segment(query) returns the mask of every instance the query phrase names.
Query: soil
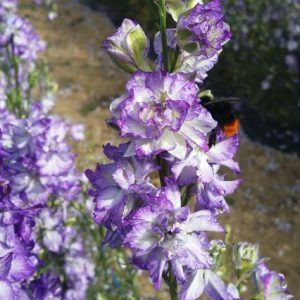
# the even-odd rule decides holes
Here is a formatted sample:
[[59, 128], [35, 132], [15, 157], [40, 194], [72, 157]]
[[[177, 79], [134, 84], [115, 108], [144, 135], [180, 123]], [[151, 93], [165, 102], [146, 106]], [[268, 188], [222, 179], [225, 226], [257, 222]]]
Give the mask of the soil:
[[[48, 44], [48, 49], [43, 57], [49, 62], [51, 74], [59, 86], [58, 98], [55, 112], [70, 121], [84, 124], [86, 128], [86, 140], [74, 146], [74, 150], [78, 156], [77, 160], [79, 169], [94, 168], [96, 162], [103, 161], [102, 145], [108, 142], [118, 144], [120, 139], [114, 130], [106, 126], [105, 120], [110, 117], [109, 104], [112, 99], [123, 92], [127, 76], [116, 68], [101, 48], [101, 41], [114, 32], [115, 28], [107, 17], [83, 5], [67, 0], [59, 0], [59, 17], [50, 23], [47, 18], [47, 10], [43, 8], [35, 8], [31, 0], [21, 0], [21, 13], [30, 19], [41, 36]], [[246, 240], [252, 242], [258, 242], [261, 246], [261, 255], [272, 258], [268, 263], [271, 268], [285, 274], [291, 292], [295, 295], [295, 299], [300, 298], [300, 261], [298, 257], [300, 250], [300, 221], [299, 217], [300, 173], [299, 157], [295, 154], [288, 154], [272, 149], [250, 140], [241, 129], [241, 144], [237, 158], [242, 170], [243, 183], [236, 193], [228, 199], [232, 207], [230, 214], [223, 218], [224, 223], [230, 224], [237, 240]], [[141, 281], [144, 296], [150, 295], [156, 299], [167, 299], [164, 293], [155, 293], [144, 276]]]

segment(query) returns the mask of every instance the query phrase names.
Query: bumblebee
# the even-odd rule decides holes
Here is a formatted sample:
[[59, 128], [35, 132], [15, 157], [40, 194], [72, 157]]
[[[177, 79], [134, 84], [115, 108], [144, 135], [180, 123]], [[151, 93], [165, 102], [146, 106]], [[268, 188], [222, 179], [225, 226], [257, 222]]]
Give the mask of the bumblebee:
[[[211, 114], [214, 120], [216, 120], [226, 137], [229, 138], [235, 135], [239, 130], [240, 122], [233, 104], [231, 103], [234, 101], [239, 101], [239, 99], [233, 98], [225, 98], [221, 99], [213, 100], [207, 97], [203, 97], [201, 103]], [[210, 140], [211, 140], [210, 144], [215, 144], [215, 133], [213, 132]]]

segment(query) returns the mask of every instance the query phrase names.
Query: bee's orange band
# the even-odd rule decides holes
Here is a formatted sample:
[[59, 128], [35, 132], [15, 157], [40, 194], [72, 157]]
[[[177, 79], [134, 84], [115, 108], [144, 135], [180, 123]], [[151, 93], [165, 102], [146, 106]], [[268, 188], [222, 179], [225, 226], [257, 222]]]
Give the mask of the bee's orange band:
[[232, 122], [228, 123], [223, 126], [223, 131], [226, 137], [231, 137], [237, 133], [239, 129], [240, 123], [239, 119], [235, 118]]

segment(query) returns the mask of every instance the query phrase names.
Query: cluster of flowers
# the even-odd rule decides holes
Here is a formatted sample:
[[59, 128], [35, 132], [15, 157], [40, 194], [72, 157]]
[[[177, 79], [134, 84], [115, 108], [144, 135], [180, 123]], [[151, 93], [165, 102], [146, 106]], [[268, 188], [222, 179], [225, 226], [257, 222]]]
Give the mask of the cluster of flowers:
[[79, 211], [73, 208], [72, 204], [86, 203], [83, 198], [80, 175], [75, 168], [75, 158], [65, 140], [69, 132], [75, 140], [83, 138], [82, 125], [70, 125], [60, 118], [48, 114], [53, 105], [53, 99], [47, 92], [36, 102], [29, 90], [33, 88], [30, 81], [31, 70], [35, 69], [39, 52], [45, 48], [45, 44], [34, 31], [31, 23], [17, 14], [17, 1], [5, 0], [0, 2], [0, 60], [1, 64], [0, 75], [0, 233], [0, 299], [14, 300], [19, 299], [83, 299], [94, 274], [94, 264], [87, 251], [84, 239], [75, 226], [70, 226], [73, 220], [79, 217]]
[[[42, 210], [36, 220], [35, 233], [36, 242], [34, 252], [40, 255], [43, 261], [43, 269], [42, 276], [34, 281], [34, 287], [33, 291], [35, 292], [33, 299], [53, 299], [80, 300], [86, 298], [86, 293], [95, 275], [95, 266], [86, 240], [80, 232], [80, 227], [75, 225], [78, 220], [83, 217], [81, 211], [77, 209], [76, 205], [84, 205], [87, 203], [82, 194], [76, 196], [76, 204], [73, 203], [66, 198], [61, 197], [48, 204], [49, 208]], [[49, 278], [56, 278], [55, 285], [49, 285]]]
[[[20, 104], [22, 98], [28, 97], [27, 93], [32, 84], [32, 75], [36, 67], [35, 63], [39, 53], [46, 48], [46, 43], [42, 40], [40, 38], [34, 30], [32, 24], [27, 20], [17, 14], [17, 0], [3, 0], [0, 5], [0, 61], [1, 65], [0, 80], [0, 88], [4, 94], [4, 90], [7, 98], [7, 105], [11, 108], [14, 106], [25, 106], [25, 103]], [[28, 107], [19, 107], [19, 110], [24, 109], [28, 109]], [[45, 93], [44, 97], [49, 97], [49, 95]]]
[[[211, 299], [240, 299], [239, 292], [236, 286], [232, 284], [227, 287], [215, 269], [213, 256], [210, 251], [218, 241], [208, 239], [207, 232], [225, 232], [216, 219], [220, 213], [230, 211], [224, 196], [233, 193], [240, 183], [240, 179], [228, 181], [219, 171], [220, 167], [224, 166], [238, 174], [240, 166], [232, 159], [238, 147], [238, 133], [225, 134], [201, 101], [199, 95], [203, 94], [196, 83], [201, 84], [209, 71], [216, 63], [223, 46], [231, 37], [229, 26], [224, 21], [220, 1], [213, 0], [204, 5], [201, 1], [163, 1], [157, 1], [161, 19], [161, 31], [155, 36], [154, 47], [158, 57], [156, 66], [147, 60], [150, 43], [141, 27], [133, 21], [126, 19], [116, 33], [104, 41], [103, 47], [118, 66], [129, 73], [133, 73], [126, 86], [126, 93], [111, 104], [112, 118], [108, 121], [118, 129], [122, 137], [130, 140], [116, 147], [109, 144], [104, 147], [104, 153], [113, 163], [98, 165], [95, 171], [87, 170], [86, 175], [94, 188], [90, 192], [96, 204], [94, 214], [95, 222], [106, 226], [107, 232], [104, 243], [112, 247], [128, 247], [132, 253], [132, 263], [141, 269], [148, 270], [155, 287], [160, 288], [163, 277], [169, 286], [172, 299], [176, 299], [177, 289], [181, 299], [196, 299], [205, 291]], [[282, 291], [282, 299], [289, 297], [282, 283], [270, 286], [268, 271], [261, 267], [257, 273], [260, 278], [266, 276], [269, 280], [261, 280], [263, 288]], [[165, 30], [166, 8], [177, 23], [177, 28]], [[155, 177], [159, 173], [161, 186], [155, 185]]]
[[[2, 234], [1, 239], [2, 248], [1, 257], [4, 261], [3, 266], [7, 270], [5, 279], [11, 284], [11, 292], [7, 294], [19, 295], [17, 287], [21, 287], [21, 283], [36, 271], [39, 261], [33, 247], [37, 246], [34, 242], [35, 237], [32, 233], [37, 218], [42, 210], [46, 213], [48, 200], [49, 197], [60, 197], [67, 201], [73, 199], [80, 190], [79, 176], [74, 168], [74, 156], [70, 153], [69, 148], [64, 140], [66, 131], [64, 121], [43, 114], [39, 103], [35, 103], [31, 110], [28, 118], [17, 119], [14, 114], [3, 108], [0, 113], [1, 147], [1, 230]], [[15, 299], [11, 297], [6, 299]]]

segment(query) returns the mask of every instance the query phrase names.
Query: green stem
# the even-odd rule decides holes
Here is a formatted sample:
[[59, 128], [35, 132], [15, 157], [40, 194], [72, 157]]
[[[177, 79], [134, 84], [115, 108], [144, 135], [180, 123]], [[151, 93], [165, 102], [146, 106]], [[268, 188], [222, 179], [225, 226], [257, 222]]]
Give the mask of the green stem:
[[175, 277], [171, 270], [171, 267], [169, 266], [168, 276], [164, 276], [164, 278], [169, 288], [170, 296], [171, 296], [171, 300], [178, 300], [177, 287], [177, 282]]
[[166, 28], [167, 30], [166, 21], [166, 7], [165, 0], [160, 0], [160, 10], [159, 8], [160, 16], [160, 23], [161, 29], [160, 27], [161, 32], [162, 46], [163, 54], [163, 58], [164, 70], [168, 72], [169, 70], [168, 54], [167, 37]]
[[156, 161], [157, 163], [160, 167], [159, 171], [159, 175], [161, 186], [164, 186], [164, 177], [162, 165], [162, 159], [159, 154], [158, 156], [157, 154]]
[[177, 62], [180, 52], [180, 48], [177, 44], [175, 51], [174, 57], [171, 68], [171, 72], [175, 72], [174, 71], [176, 67]]
[[15, 50], [14, 37], [12, 37], [11, 44], [12, 51], [13, 63], [14, 71], [15, 87], [18, 92], [20, 88], [19, 81], [19, 67], [17, 61], [16, 62]]
[[161, 186], [165, 186], [165, 182], [164, 180], [165, 176], [168, 176], [168, 172], [169, 173], [167, 161], [163, 159], [160, 155], [157, 155], [156, 160], [157, 163], [160, 167], [159, 174]]
[[236, 271], [237, 279], [238, 279], [236, 285], [237, 289], [239, 293], [240, 295], [242, 291], [241, 288], [243, 286], [241, 286], [243, 278], [242, 279], [240, 270], [238, 270]]
[[[5, 48], [7, 57], [8, 57], [8, 68], [12, 67], [10, 65], [11, 61], [12, 63], [10, 52], [8, 44]], [[12, 88], [12, 87], [11, 76], [10, 78], [9, 74], [6, 74], [8, 82], [9, 87]]]
[[[100, 266], [98, 267], [98, 269], [102, 269], [104, 272], [104, 280], [106, 284], [109, 282], [108, 274], [107, 270], [108, 271], [107, 259], [105, 253], [105, 249], [102, 248], [102, 247], [98, 250], [100, 250], [100, 258], [99, 256], [100, 262], [99, 260]], [[104, 241], [103, 240], [105, 236], [105, 228], [102, 226], [101, 225], [99, 229], [100, 237], [100, 241]], [[100, 267], [101, 265], [101, 268], [99, 268]]]
[[186, 206], [187, 205], [189, 200], [191, 196], [191, 192], [193, 187], [193, 184], [190, 184], [186, 186], [184, 193], [183, 201], [182, 202], [182, 206]]
[[15, 86], [16, 96], [16, 104], [15, 102], [16, 110], [16, 114], [20, 117], [22, 117], [22, 100], [20, 87], [19, 80], [19, 67], [17, 59], [15, 55], [15, 51], [14, 36], [12, 36], [11, 41], [12, 65], [13, 65], [14, 73]]

